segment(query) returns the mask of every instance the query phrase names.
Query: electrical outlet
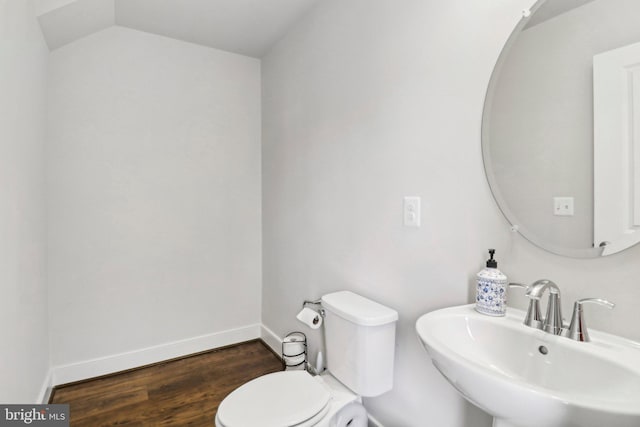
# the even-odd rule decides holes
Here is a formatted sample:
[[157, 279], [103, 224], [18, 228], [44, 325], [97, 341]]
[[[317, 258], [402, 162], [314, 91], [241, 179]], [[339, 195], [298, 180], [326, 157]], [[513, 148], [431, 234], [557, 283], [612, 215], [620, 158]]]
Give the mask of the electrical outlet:
[[554, 197], [554, 215], [559, 216], [574, 216], [574, 197]]

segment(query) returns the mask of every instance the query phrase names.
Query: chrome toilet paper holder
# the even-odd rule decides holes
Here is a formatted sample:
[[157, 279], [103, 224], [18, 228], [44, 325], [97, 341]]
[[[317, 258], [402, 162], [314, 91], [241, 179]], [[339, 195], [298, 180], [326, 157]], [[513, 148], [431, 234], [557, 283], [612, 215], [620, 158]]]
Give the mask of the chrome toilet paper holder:
[[321, 300], [319, 299], [317, 300], [305, 300], [302, 305], [303, 309], [304, 308], [310, 305], [313, 305], [316, 311], [324, 318], [325, 316], [325, 311], [323, 307], [322, 309]]
[[312, 301], [303, 301], [302, 311], [297, 314], [297, 319], [312, 329], [317, 329], [321, 327], [325, 316], [325, 312], [321, 305], [320, 300]]

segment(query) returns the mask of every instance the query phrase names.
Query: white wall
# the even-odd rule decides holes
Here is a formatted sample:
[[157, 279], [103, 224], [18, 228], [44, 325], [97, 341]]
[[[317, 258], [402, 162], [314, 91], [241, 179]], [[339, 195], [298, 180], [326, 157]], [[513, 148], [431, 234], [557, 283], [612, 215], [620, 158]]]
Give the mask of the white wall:
[[[325, 0], [263, 59], [263, 322], [278, 335], [303, 327], [293, 320], [303, 301], [339, 289], [350, 289], [399, 310], [395, 381], [394, 390], [378, 398], [366, 399], [366, 406], [385, 426], [489, 427], [490, 418], [466, 403], [436, 371], [415, 335], [414, 324], [420, 314], [442, 307], [470, 302], [474, 296], [474, 275], [482, 268], [488, 248], [497, 246], [500, 263], [507, 257], [502, 249], [508, 242], [507, 226], [494, 203], [485, 180], [480, 149], [480, 123], [485, 91], [496, 57], [527, 2], [502, 1], [494, 2], [398, 0]], [[402, 197], [422, 196], [422, 228], [412, 229], [402, 227]]]
[[[54, 51], [50, 57], [47, 189], [48, 210], [48, 269], [51, 321], [51, 363], [65, 372], [53, 380], [57, 382], [98, 374], [101, 369], [123, 368], [122, 363], [107, 366], [92, 359], [109, 357], [149, 362], [152, 358], [171, 356], [172, 352], [154, 352], [157, 346], [193, 339], [196, 346], [181, 347], [177, 353], [223, 344], [216, 336], [244, 327], [254, 337], [259, 334], [260, 310], [261, 241], [260, 218], [260, 64], [258, 60], [120, 27], [112, 27]], [[135, 353], [147, 349], [154, 354], [136, 359]], [[78, 365], [76, 374], [66, 369]]]
[[[325, 0], [268, 54], [263, 63], [263, 323], [278, 335], [303, 327], [293, 319], [302, 301], [339, 289], [350, 289], [397, 309], [401, 315], [398, 327], [396, 381], [393, 391], [364, 403], [376, 418], [388, 426], [489, 427], [490, 419], [463, 401], [433, 368], [414, 331], [416, 317], [433, 309], [472, 302], [474, 274], [482, 267], [486, 248], [496, 247], [501, 269], [514, 281], [529, 283], [541, 278], [551, 278], [561, 286], [564, 313], [568, 316], [574, 299], [585, 297], [603, 297], [619, 303], [613, 311], [593, 309], [588, 312], [589, 326], [638, 340], [637, 315], [640, 246], [600, 260], [571, 259], [549, 254], [513, 233], [494, 204], [484, 177], [480, 147], [480, 122], [485, 92], [495, 60], [524, 8], [532, 6], [533, 1], [472, 2], [457, 0], [445, 2], [405, 1]], [[423, 226], [419, 230], [401, 228], [401, 208], [404, 195], [419, 195], [423, 201]], [[525, 298], [515, 292], [509, 297], [512, 305], [525, 309]], [[309, 329], [302, 329], [311, 336], [317, 349], [317, 336]]]
[[18, 0], [0, 0], [0, 292], [1, 298], [0, 321], [3, 342], [0, 346], [0, 403], [34, 402], [40, 400], [43, 394], [49, 367], [49, 343], [48, 338], [45, 269], [44, 149], [45, 93], [47, 59], [48, 53], [36, 20], [32, 1]]
[[[639, 340], [637, 313], [640, 246], [600, 260], [575, 260], [548, 254], [511, 233], [491, 197], [483, 175], [480, 150], [480, 120], [486, 84], [498, 53], [528, 0], [490, 2], [402, 0], [325, 0], [263, 59], [263, 265], [263, 322], [279, 335], [303, 327], [293, 319], [302, 301], [338, 289], [351, 289], [399, 310], [395, 390], [365, 404], [386, 426], [489, 427], [490, 419], [463, 401], [433, 367], [414, 334], [414, 322], [423, 312], [472, 301], [474, 274], [482, 267], [487, 247], [497, 247], [501, 269], [514, 281], [529, 282], [546, 276], [562, 286], [565, 314], [576, 297], [605, 297], [619, 303], [612, 313], [595, 308], [588, 313], [590, 326]], [[58, 50], [51, 56], [48, 169], [51, 347], [53, 364], [75, 363], [260, 322], [259, 125], [259, 70], [257, 61], [115, 27]], [[34, 401], [47, 371], [44, 266], [44, 230], [42, 130], [45, 52], [21, 0], [0, 0], [2, 39], [0, 66], [2, 96], [0, 138], [0, 270], [4, 304], [0, 314], [10, 345], [0, 349], [0, 401]], [[402, 196], [419, 195], [423, 200], [423, 228], [407, 230], [401, 226]], [[523, 307], [523, 299], [513, 295], [512, 304]]]

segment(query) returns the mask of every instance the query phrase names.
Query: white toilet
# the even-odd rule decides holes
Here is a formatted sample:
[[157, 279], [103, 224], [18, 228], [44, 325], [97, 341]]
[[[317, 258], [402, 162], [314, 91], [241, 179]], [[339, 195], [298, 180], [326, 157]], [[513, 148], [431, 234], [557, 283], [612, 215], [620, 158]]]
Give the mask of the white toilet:
[[367, 427], [367, 412], [361, 404], [361, 397], [377, 396], [390, 390], [393, 385], [393, 372], [395, 345], [395, 326], [398, 316], [396, 311], [348, 291], [341, 291], [322, 296], [322, 304], [326, 314], [324, 321], [326, 336], [327, 370], [319, 376], [313, 376], [305, 371], [283, 371], [262, 376], [243, 385], [228, 395], [220, 404], [215, 421], [216, 427]]

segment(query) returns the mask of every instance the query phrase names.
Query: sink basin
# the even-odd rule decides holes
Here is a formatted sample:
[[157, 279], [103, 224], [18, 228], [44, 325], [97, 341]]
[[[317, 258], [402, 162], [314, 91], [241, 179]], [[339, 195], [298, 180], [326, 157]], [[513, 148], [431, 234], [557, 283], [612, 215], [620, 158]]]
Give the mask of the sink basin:
[[519, 310], [509, 309], [506, 317], [491, 317], [476, 312], [473, 304], [437, 310], [423, 315], [416, 321], [416, 330], [434, 365], [451, 384], [469, 401], [493, 416], [496, 427], [640, 427], [640, 343], [590, 329], [591, 342], [578, 342], [522, 325], [525, 313]]

